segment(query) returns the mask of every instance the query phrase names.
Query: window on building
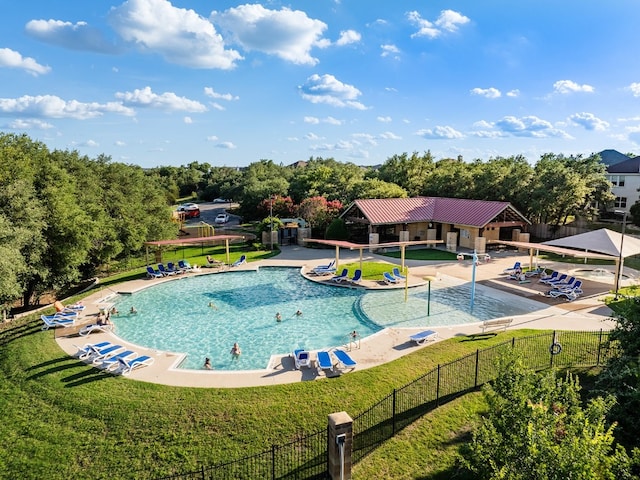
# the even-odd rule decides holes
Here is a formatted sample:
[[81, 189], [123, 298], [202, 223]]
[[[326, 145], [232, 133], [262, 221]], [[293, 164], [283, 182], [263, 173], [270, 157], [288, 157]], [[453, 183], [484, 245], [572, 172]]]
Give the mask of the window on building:
[[614, 187], [624, 187], [625, 185], [625, 176], [623, 175], [609, 175], [607, 177]]
[[615, 208], [626, 208], [627, 204], [627, 197], [616, 197], [614, 204]]

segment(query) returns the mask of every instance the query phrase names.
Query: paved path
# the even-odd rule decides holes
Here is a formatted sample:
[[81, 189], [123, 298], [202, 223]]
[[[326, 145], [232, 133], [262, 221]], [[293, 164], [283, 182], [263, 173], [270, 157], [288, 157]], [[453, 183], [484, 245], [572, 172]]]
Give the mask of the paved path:
[[[495, 254], [490, 262], [481, 264], [476, 269], [476, 280], [479, 284], [494, 288], [493, 292], [507, 292], [540, 301], [540, 309], [531, 314], [515, 317], [508, 330], [522, 328], [572, 330], [607, 330], [613, 327], [613, 322], [609, 319], [610, 311], [604, 304], [603, 299], [613, 285], [595, 282], [584, 282], [585, 295], [573, 302], [545, 298], [542, 294], [545, 290], [537, 281], [522, 284], [506, 279], [502, 271], [519, 261], [528, 266], [529, 256], [513, 253]], [[157, 351], [129, 344], [112, 334], [91, 334], [90, 341], [117, 340], [119, 344], [130, 347], [141, 354], [152, 356], [155, 360], [152, 366], [134, 371], [129, 378], [175, 386], [204, 387], [238, 387], [280, 384], [324, 378], [325, 374], [313, 369], [295, 370], [293, 359], [286, 355], [273, 359], [270, 369], [246, 372], [226, 371], [184, 370], [175, 368], [183, 356], [178, 353]], [[391, 361], [425, 346], [417, 346], [407, 338], [423, 328], [388, 328], [362, 340], [349, 353], [358, 362], [357, 371]], [[281, 254], [268, 260], [250, 263], [240, 268], [253, 269], [260, 266], [298, 266], [307, 271], [334, 258], [335, 251], [287, 245]], [[431, 262], [406, 260], [411, 285], [426, 283], [424, 277], [428, 275], [437, 279], [443, 275], [471, 281], [472, 265], [470, 260], [447, 262]], [[81, 324], [93, 323], [100, 305], [110, 302], [108, 297], [118, 292], [132, 292], [173, 278], [158, 280], [141, 279], [119, 285], [113, 289], [103, 288], [85, 299], [86, 311]], [[456, 336], [481, 333], [480, 323], [434, 328], [438, 335], [438, 341]], [[76, 350], [76, 345], [89, 341], [87, 337], [79, 337], [70, 329], [56, 329], [56, 340], [64, 351], [72, 355]], [[360, 258], [359, 252], [340, 250], [340, 263], [357, 262]], [[399, 260], [364, 252], [363, 261], [384, 261], [399, 264]], [[544, 267], [566, 269], [569, 265], [546, 262]], [[370, 287], [387, 288], [378, 282], [368, 282]], [[203, 269], [203, 273], [214, 273], [212, 269]], [[317, 281], [327, 281], [319, 277]]]

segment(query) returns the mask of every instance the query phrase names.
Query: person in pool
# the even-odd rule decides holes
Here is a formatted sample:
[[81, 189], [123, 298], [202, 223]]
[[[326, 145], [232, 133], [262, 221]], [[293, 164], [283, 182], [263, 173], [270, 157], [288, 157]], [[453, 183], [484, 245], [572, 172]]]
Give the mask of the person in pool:
[[211, 359], [207, 357], [206, 359], [205, 357], [205, 361], [203, 367], [203, 368], [207, 370], [212, 370], [213, 367], [212, 366], [210, 360]]
[[275, 316], [275, 318], [277, 322], [281, 322], [282, 321], [282, 317], [280, 313], [278, 311]]
[[232, 348], [230, 353], [235, 356], [237, 357], [238, 356], [242, 353], [239, 344], [236, 342], [235, 342]]
[[297, 310], [295, 314], [297, 316], [302, 316], [302, 314], [303, 314], [301, 310]]

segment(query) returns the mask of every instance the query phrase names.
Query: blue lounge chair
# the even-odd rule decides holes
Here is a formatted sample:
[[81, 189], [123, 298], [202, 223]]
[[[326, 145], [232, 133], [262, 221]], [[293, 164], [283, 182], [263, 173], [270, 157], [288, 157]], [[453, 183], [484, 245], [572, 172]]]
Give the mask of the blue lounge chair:
[[347, 280], [348, 278], [348, 269], [346, 268], [344, 268], [340, 274], [336, 275], [329, 280], [340, 282], [343, 280]]
[[103, 348], [111, 344], [109, 341], [104, 341], [99, 343], [93, 344], [86, 344], [83, 346], [73, 345], [77, 348], [77, 352], [73, 354], [73, 356], [81, 359], [88, 355], [92, 352], [91, 347], [97, 348], [98, 349]]
[[335, 259], [328, 264], [324, 265], [319, 265], [316, 267], [314, 268], [323, 269], [329, 269], [333, 268], [335, 264]]
[[114, 355], [124, 348], [120, 345], [116, 345], [110, 344], [110, 345], [100, 348], [92, 346], [89, 347], [90, 351], [88, 355], [80, 357], [79, 358], [84, 361], [88, 363], [92, 363], [96, 360], [104, 359], [105, 358]]
[[326, 370], [333, 371], [333, 364], [330, 355], [329, 351], [319, 351], [317, 354], [317, 362], [319, 370]]
[[311, 362], [310, 353], [304, 349], [296, 349], [293, 353], [295, 367], [297, 370], [303, 367], [311, 367]]
[[42, 330], [47, 330], [50, 328], [54, 328], [59, 326], [64, 327], [69, 327], [74, 326], [77, 315], [57, 314], [53, 315], [41, 315], [41, 318], [45, 324], [42, 326]]
[[113, 324], [90, 324], [82, 327], [78, 333], [81, 336], [86, 336], [92, 333], [98, 332], [103, 333], [111, 332], [113, 329]]
[[397, 284], [399, 281], [399, 279], [398, 279], [388, 272], [384, 272], [383, 274], [384, 280], [385, 283], [390, 284]]
[[566, 280], [568, 276], [567, 274], [561, 274], [555, 279], [543, 281], [545, 282], [542, 282], [552, 286], [556, 284], [565, 282], [565, 278]]
[[101, 369], [108, 370], [117, 367], [119, 358], [126, 359], [139, 354], [131, 350], [126, 350], [115, 355], [100, 359], [96, 359], [91, 363], [95, 366]]
[[333, 261], [326, 265], [321, 265], [316, 267], [311, 270], [311, 274], [312, 273], [316, 275], [322, 275], [335, 274], [336, 270], [335, 265], [335, 261]]
[[406, 277], [400, 273], [399, 269], [396, 267], [394, 267], [392, 271], [393, 276], [398, 279], [402, 280], [406, 279]]
[[521, 262], [517, 261], [516, 261], [513, 266], [504, 270], [503, 273], [512, 273], [521, 268]]
[[246, 255], [243, 254], [239, 259], [231, 264], [231, 267], [237, 267], [246, 263]]
[[362, 270], [358, 269], [356, 269], [353, 277], [348, 279], [350, 283], [355, 284], [357, 284], [356, 285], [360, 283], [362, 279]]
[[115, 374], [120, 375], [127, 375], [131, 373], [135, 369], [151, 365], [154, 361], [153, 358], [145, 355], [129, 360], [118, 358], [118, 367], [111, 371]]
[[150, 266], [148, 266], [146, 267], [147, 271], [147, 276], [151, 278], [159, 278], [163, 277], [163, 274], [159, 271], [154, 269]]
[[158, 264], [158, 269], [162, 274], [164, 276], [176, 275], [176, 272], [174, 271], [170, 271], [161, 263]]
[[176, 267], [172, 262], [168, 262], [167, 266], [167, 270], [170, 272], [174, 272], [177, 274], [178, 274], [185, 273], [183, 272], [185, 271], [180, 268], [176, 268]]
[[544, 277], [540, 277], [542, 278], [538, 281], [541, 283], [547, 284], [549, 282], [554, 281], [558, 278], [559, 274], [559, 272], [558, 271], [554, 271], [549, 275]]
[[181, 261], [178, 261], [178, 267], [184, 271], [192, 271], [193, 269], [191, 265], [187, 262], [183, 260], [179, 260]]
[[354, 369], [358, 363], [352, 359], [348, 353], [339, 349], [337, 349], [333, 352], [338, 361], [338, 366], [342, 368], [347, 368]]
[[424, 344], [428, 341], [435, 341], [438, 336], [437, 332], [432, 330], [426, 330], [410, 336], [409, 338], [418, 345]]

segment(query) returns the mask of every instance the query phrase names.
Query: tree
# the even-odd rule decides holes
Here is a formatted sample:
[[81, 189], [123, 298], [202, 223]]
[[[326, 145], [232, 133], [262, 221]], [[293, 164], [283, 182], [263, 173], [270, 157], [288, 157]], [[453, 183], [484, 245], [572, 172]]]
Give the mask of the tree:
[[[435, 167], [435, 163], [430, 151], [426, 151], [421, 157], [417, 152], [413, 152], [410, 157], [406, 152], [399, 155], [394, 155], [385, 161], [378, 171], [377, 176], [380, 180], [398, 185], [405, 190], [408, 196], [412, 197], [419, 196], [424, 190], [430, 174]], [[361, 198], [375, 198], [373, 197], [358, 197]]]
[[350, 193], [356, 183], [364, 179], [365, 169], [352, 163], [340, 163], [333, 159], [311, 158], [304, 167], [293, 170], [291, 179], [290, 194], [296, 203], [310, 197], [323, 197], [329, 200], [338, 200], [343, 204], [350, 201]]
[[346, 227], [344, 220], [340, 218], [336, 218], [331, 222], [327, 228], [325, 235], [325, 239], [336, 240], [347, 240], [349, 237], [349, 233]]
[[312, 229], [323, 232], [328, 225], [338, 214], [342, 207], [342, 204], [338, 201], [328, 201], [323, 197], [312, 197], [304, 200], [301, 203], [298, 210], [298, 216], [299, 216], [307, 221]]
[[407, 198], [407, 192], [401, 187], [393, 183], [391, 183], [378, 179], [366, 179], [356, 183], [353, 187], [350, 200], [376, 198], [380, 199], [387, 198]]
[[622, 447], [613, 448], [613, 432], [615, 425], [607, 426], [606, 415], [613, 403], [613, 399], [599, 397], [591, 400], [583, 408], [580, 397], [580, 386], [576, 378], [569, 374], [564, 379], [558, 378], [556, 372], [551, 370], [539, 375], [523, 367], [521, 359], [514, 354], [508, 354], [499, 361], [497, 379], [483, 390], [488, 405], [487, 414], [474, 430], [472, 442], [462, 450], [462, 464], [478, 479], [530, 480], [565, 479], [589, 480], [598, 479], [628, 478], [630, 461]]

